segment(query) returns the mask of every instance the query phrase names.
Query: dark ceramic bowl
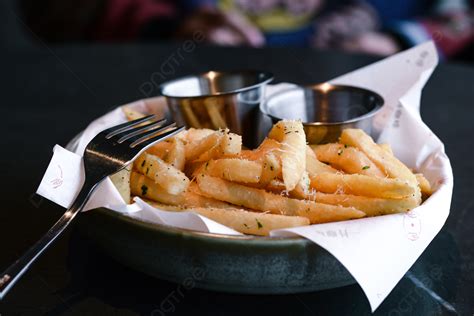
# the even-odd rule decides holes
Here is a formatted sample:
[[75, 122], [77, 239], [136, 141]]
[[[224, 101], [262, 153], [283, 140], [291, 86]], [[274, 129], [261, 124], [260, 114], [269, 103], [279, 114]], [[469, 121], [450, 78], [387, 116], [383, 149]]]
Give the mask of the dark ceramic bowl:
[[191, 280], [199, 288], [232, 293], [261, 294], [283, 294], [315, 291], [343, 286], [355, 283], [355, 281], [346, 269], [327, 251], [306, 239], [298, 237], [284, 238], [221, 235], [196, 232], [143, 222], [106, 209], [97, 209], [83, 214], [78, 218], [80, 230], [94, 241], [107, 254], [128, 266], [158, 278], [182, 284]]

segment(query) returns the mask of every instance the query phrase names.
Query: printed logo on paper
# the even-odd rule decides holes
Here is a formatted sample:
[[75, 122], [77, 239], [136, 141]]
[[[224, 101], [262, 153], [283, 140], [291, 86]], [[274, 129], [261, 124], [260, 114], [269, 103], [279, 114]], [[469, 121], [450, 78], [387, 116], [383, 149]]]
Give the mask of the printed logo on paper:
[[61, 167], [58, 163], [57, 167], [58, 169], [58, 176], [52, 180], [50, 182], [53, 188], [53, 189], [57, 189], [59, 187], [63, 184], [63, 172]]
[[419, 239], [421, 232], [421, 221], [418, 217], [416, 213], [412, 212], [409, 212], [404, 215], [403, 224], [408, 239], [412, 241], [415, 241]]

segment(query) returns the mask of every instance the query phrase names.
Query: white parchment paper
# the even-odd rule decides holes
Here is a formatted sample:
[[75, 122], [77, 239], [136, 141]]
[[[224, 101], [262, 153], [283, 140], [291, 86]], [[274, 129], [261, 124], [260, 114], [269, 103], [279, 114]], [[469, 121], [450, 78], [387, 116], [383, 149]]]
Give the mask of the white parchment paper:
[[[427, 42], [416, 47], [332, 80], [330, 83], [344, 84], [362, 87], [378, 92], [385, 99], [386, 105], [374, 120], [374, 128], [379, 133], [378, 142], [390, 143], [396, 156], [410, 167], [424, 174], [436, 191], [424, 204], [408, 213], [381, 216], [377, 217], [272, 231], [271, 236], [300, 235], [316, 243], [334, 255], [348, 270], [361, 286], [367, 297], [373, 311], [378, 307], [441, 229], [449, 214], [453, 185], [453, 176], [450, 162], [444, 151], [444, 145], [423, 122], [419, 113], [421, 90], [436, 66], [438, 61], [436, 50], [432, 42]], [[91, 123], [66, 149], [56, 145], [54, 153], [37, 193], [64, 207], [68, 207], [80, 189], [84, 180], [81, 154], [87, 144], [98, 132], [127, 120], [119, 107]], [[85, 210], [105, 207], [144, 221], [207, 232], [226, 234], [241, 234], [233, 230], [200, 215], [189, 212], [178, 213], [159, 210], [136, 198], [134, 204], [127, 206], [108, 178], [99, 187], [87, 204]], [[164, 115], [166, 108], [164, 98], [158, 98], [139, 101], [128, 105], [138, 110]], [[288, 83], [268, 87], [267, 95], [288, 87]]]

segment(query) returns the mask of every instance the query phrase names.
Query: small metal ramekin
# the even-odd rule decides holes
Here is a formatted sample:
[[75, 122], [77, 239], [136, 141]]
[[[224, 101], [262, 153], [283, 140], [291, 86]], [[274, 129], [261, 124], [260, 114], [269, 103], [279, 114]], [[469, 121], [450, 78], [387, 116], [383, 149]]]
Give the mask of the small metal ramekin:
[[251, 148], [257, 145], [256, 137], [258, 124], [259, 108], [264, 96], [264, 88], [273, 78], [272, 73], [253, 70], [229, 72], [210, 71], [202, 74], [187, 76], [164, 83], [160, 87], [160, 93], [165, 96], [173, 118], [179, 124], [184, 124], [188, 127], [217, 129], [226, 128], [233, 132], [243, 136], [244, 145]]
[[[307, 139], [310, 144], [317, 144], [337, 141], [343, 129], [350, 128], [358, 128], [362, 129], [372, 136], [372, 124], [373, 116], [382, 108], [384, 101], [382, 97], [375, 92], [360, 88], [349, 86], [323, 84], [308, 86], [298, 86], [278, 92], [270, 96], [260, 107], [261, 112], [271, 118], [273, 124], [282, 119], [298, 119], [302, 120]], [[265, 129], [260, 133], [266, 133]]]

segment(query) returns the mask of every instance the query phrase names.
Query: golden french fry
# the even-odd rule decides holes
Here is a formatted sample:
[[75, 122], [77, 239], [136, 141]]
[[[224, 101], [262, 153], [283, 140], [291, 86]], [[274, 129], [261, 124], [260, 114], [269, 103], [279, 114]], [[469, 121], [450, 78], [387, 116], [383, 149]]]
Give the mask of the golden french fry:
[[301, 178], [306, 168], [306, 140], [305, 135], [301, 121], [283, 120], [274, 125], [269, 134], [269, 137], [281, 143], [281, 154], [282, 172], [283, 180], [288, 191], [290, 191], [294, 189]]
[[281, 144], [277, 141], [269, 138], [266, 138], [260, 145], [257, 149], [253, 150], [242, 150], [238, 156], [238, 158], [257, 161], [263, 161], [268, 153], [272, 153], [275, 157], [279, 157]]
[[227, 180], [236, 182], [249, 183], [259, 183], [262, 173], [262, 165], [259, 163], [254, 161], [239, 159], [219, 159], [217, 160], [211, 160], [205, 163], [203, 168], [203, 172], [211, 176], [220, 177]]
[[255, 151], [256, 153], [261, 155], [262, 156], [270, 152], [276, 151], [280, 151], [281, 147], [281, 143], [280, 142], [270, 138], [265, 138], [263, 141]]
[[179, 170], [183, 171], [184, 170], [185, 162], [185, 147], [182, 140], [178, 138], [172, 138], [170, 148], [167, 153], [164, 157], [164, 161], [171, 165]]
[[366, 154], [368, 158], [372, 160], [378, 167], [390, 177], [406, 181], [415, 189], [414, 196], [418, 203], [421, 203], [421, 192], [418, 186], [418, 182], [415, 175], [410, 170], [407, 166], [406, 166], [394, 156], [383, 149], [374, 142], [370, 136], [360, 129], [344, 129], [340, 138], [341, 143], [356, 147]]
[[344, 206], [347, 207], [354, 207], [364, 212], [369, 216], [374, 216], [397, 213], [409, 211], [410, 210], [417, 206], [416, 200], [414, 198], [394, 199], [389, 199], [369, 197], [344, 194], [330, 194], [318, 192], [312, 192], [304, 198], [314, 201], [327, 204]]
[[130, 121], [142, 118], [146, 116], [146, 115], [130, 108], [130, 107], [125, 106], [121, 108], [123, 109], [122, 110], [127, 119], [128, 120]]
[[263, 236], [267, 236], [271, 230], [295, 227], [308, 225], [311, 223], [307, 218], [299, 216], [289, 216], [246, 211], [241, 209], [200, 208], [194, 208], [190, 210], [236, 230], [242, 233]]
[[228, 203], [223, 202], [194, 193], [196, 192], [187, 191], [176, 195], [170, 194], [160, 186], [156, 184], [153, 180], [141, 174], [132, 171], [130, 181], [130, 186], [132, 195], [139, 196], [143, 198], [148, 199], [162, 203], [176, 206], [187, 207], [212, 207], [225, 208], [230, 207]]
[[393, 152], [391, 147], [390, 144], [386, 143], [381, 143], [383, 144], [379, 144], [377, 145], [388, 153], [392, 155], [393, 155]]
[[362, 174], [377, 177], [386, 177], [386, 175], [361, 151], [354, 147], [346, 145], [334, 143], [319, 145], [314, 146], [314, 151], [318, 160], [328, 164], [349, 174]]
[[273, 180], [277, 178], [281, 173], [281, 165], [279, 160], [276, 155], [272, 152], [268, 152], [264, 157], [262, 161], [262, 171], [260, 181], [259, 183], [261, 187], [265, 187], [267, 185]]
[[168, 139], [167, 140], [159, 142], [150, 147], [145, 151], [150, 154], [158, 157], [162, 159], [166, 159], [165, 158], [169, 153], [173, 146], [172, 140]]
[[127, 167], [116, 173], [110, 176], [110, 178], [112, 182], [119, 192], [123, 199], [124, 199], [125, 203], [129, 204], [131, 202], [130, 181], [131, 166], [127, 166]]
[[419, 173], [415, 174], [415, 175], [417, 179], [419, 187], [424, 198], [425, 199], [430, 196], [433, 192], [430, 182], [425, 178], [423, 174]]
[[198, 141], [214, 133], [216, 131], [209, 129], [200, 129], [190, 128], [185, 131], [182, 132], [175, 136], [175, 137], [179, 138], [185, 143], [189, 143]]
[[337, 173], [338, 171], [330, 166], [318, 160], [314, 152], [310, 146], [306, 146], [306, 172], [307, 170], [309, 176], [312, 177], [318, 174], [323, 173]]
[[221, 147], [224, 155], [227, 154], [231, 155], [234, 154], [239, 154], [242, 149], [242, 136], [232, 133], [228, 132], [226, 129], [224, 137], [221, 140]]
[[220, 139], [218, 145], [213, 147], [207, 151], [201, 154], [198, 159], [200, 161], [207, 161], [213, 159], [221, 158], [223, 157], [236, 155], [240, 153], [242, 146], [242, 137], [239, 135], [233, 133], [229, 133], [229, 131], [225, 130], [222, 137]]
[[266, 189], [270, 191], [283, 196], [287, 196], [303, 200], [315, 201], [315, 196], [316, 190], [310, 187], [310, 180], [308, 176], [304, 175], [294, 190], [290, 191], [291, 192], [286, 191], [286, 188], [282, 180], [278, 179], [274, 179], [267, 185]]
[[207, 136], [204, 137], [194, 142], [190, 142], [185, 145], [185, 150], [186, 160], [189, 161], [195, 160], [204, 153], [214, 148], [219, 146], [221, 139], [224, 135], [224, 131], [220, 130], [221, 131], [215, 131]]
[[132, 171], [131, 176], [130, 184], [131, 190], [132, 195], [138, 196], [156, 201], [167, 204], [176, 205], [181, 205], [184, 201], [184, 194], [180, 194], [176, 195], [170, 194], [160, 186], [156, 184], [153, 180], [139, 173]]
[[405, 181], [403, 180], [387, 178], [377, 178], [364, 175], [354, 174], [342, 174], [322, 173], [311, 178], [311, 187], [321, 192], [328, 193], [348, 194], [372, 197], [389, 198], [401, 198], [412, 197], [415, 193], [415, 188]]
[[240, 153], [237, 155], [229, 157], [230, 158], [238, 158], [248, 160], [256, 160], [252, 158], [255, 156], [254, 151], [247, 149], [242, 149]]
[[250, 187], [202, 174], [197, 177], [197, 182], [201, 190], [206, 196], [236, 205], [250, 208], [255, 210], [290, 216], [300, 216], [308, 218], [311, 223], [320, 223], [338, 221], [364, 217], [365, 213], [354, 208], [349, 208], [306, 201], [288, 198], [267, 192], [264, 190]]
[[303, 175], [295, 188], [295, 189], [290, 192], [290, 196], [303, 199], [310, 194], [310, 183], [311, 181], [309, 177], [308, 172], [304, 171]]
[[168, 164], [158, 157], [147, 153], [144, 153], [137, 158], [133, 166], [141, 173], [153, 180], [165, 190], [169, 193], [175, 195], [184, 192], [189, 185], [190, 181], [183, 172]]
[[190, 179], [194, 179], [197, 175], [203, 173], [203, 171], [204, 167], [207, 162], [201, 161], [196, 161], [196, 160], [186, 164], [185, 169], [185, 173], [187, 176], [188, 174]]
[[171, 211], [176, 211], [180, 212], [185, 211], [194, 212], [206, 217], [219, 223], [242, 233], [247, 234], [263, 236], [267, 236], [271, 230], [295, 227], [309, 225], [309, 221], [306, 217], [292, 216], [286, 216], [282, 215], [253, 212], [236, 208], [215, 208], [211, 207], [207, 208], [200, 207], [196, 207], [185, 209], [181, 207], [165, 205], [148, 200], [145, 201], [150, 204], [150, 205], [160, 209]]
[[289, 196], [289, 192], [286, 191], [286, 186], [285, 186], [283, 181], [279, 179], [272, 179], [268, 184], [265, 189], [274, 193], [282, 195]]

